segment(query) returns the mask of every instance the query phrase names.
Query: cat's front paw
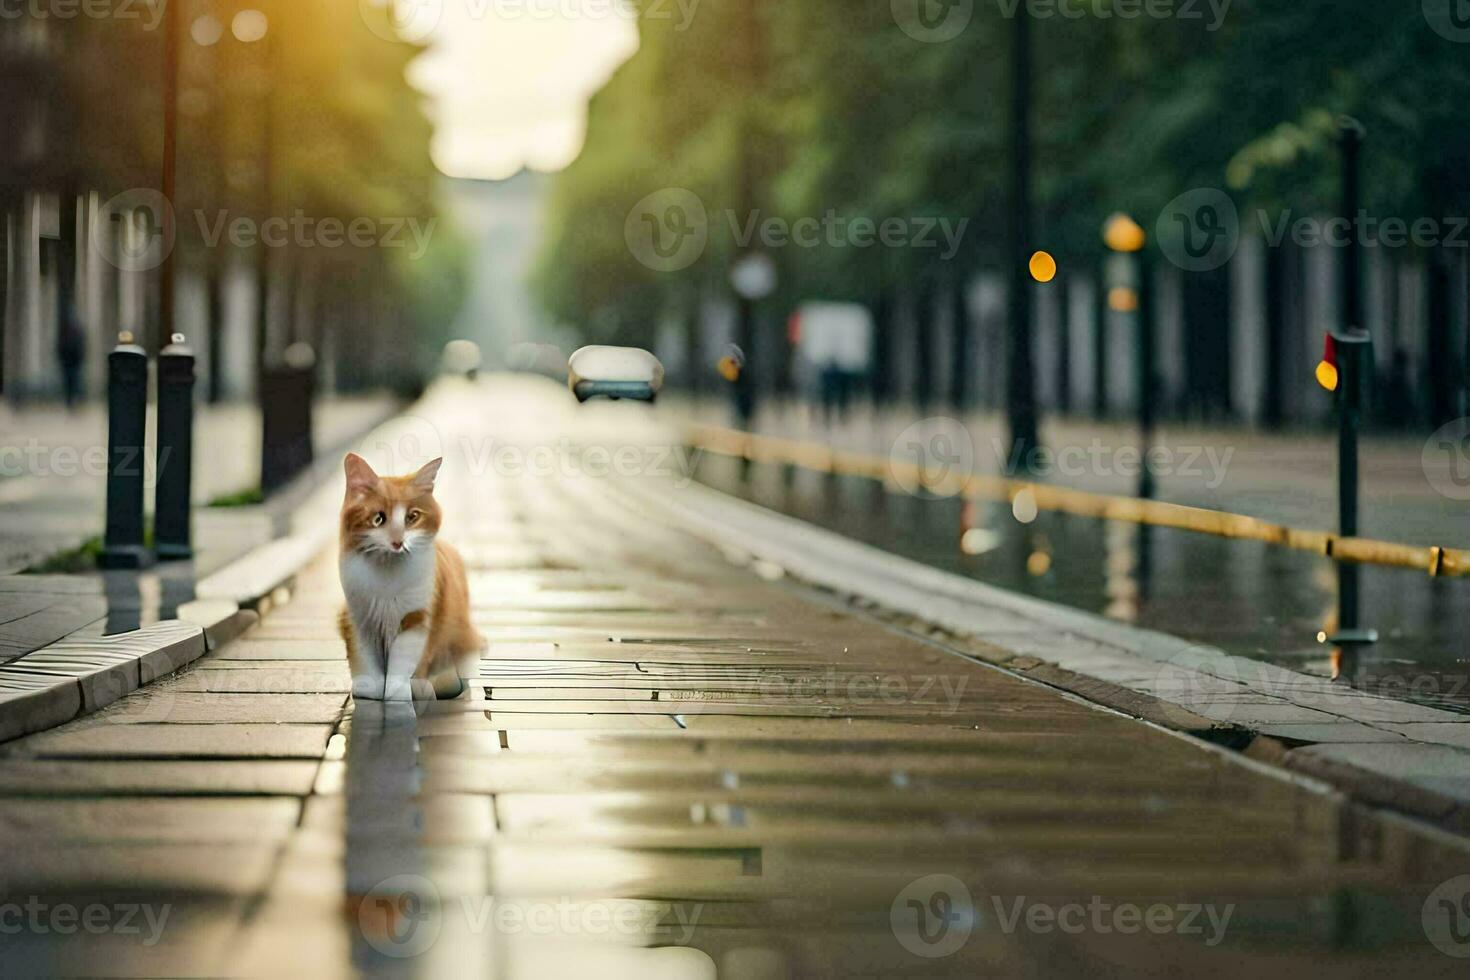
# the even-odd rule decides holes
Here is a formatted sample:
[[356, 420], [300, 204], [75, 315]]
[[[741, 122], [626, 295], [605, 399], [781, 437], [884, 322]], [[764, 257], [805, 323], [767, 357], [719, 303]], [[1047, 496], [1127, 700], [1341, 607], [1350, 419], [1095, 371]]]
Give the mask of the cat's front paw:
[[385, 682], [384, 701], [431, 701], [437, 699], [433, 685], [428, 679], [415, 677], [401, 677], [389, 676]]
[[381, 676], [360, 675], [353, 678], [352, 695], [355, 699], [363, 699], [376, 701], [385, 700], [385, 678]]
[[386, 679], [383, 696], [385, 701], [409, 701], [413, 699], [413, 691], [410, 677], [390, 676]]

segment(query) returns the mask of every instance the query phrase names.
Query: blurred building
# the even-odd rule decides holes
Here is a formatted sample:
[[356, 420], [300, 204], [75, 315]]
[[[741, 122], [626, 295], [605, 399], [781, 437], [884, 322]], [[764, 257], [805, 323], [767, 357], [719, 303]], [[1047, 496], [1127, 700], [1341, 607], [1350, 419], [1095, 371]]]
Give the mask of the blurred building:
[[554, 345], [564, 358], [576, 344], [573, 332], [553, 324], [534, 297], [527, 281], [542, 243], [543, 215], [548, 177], [525, 169], [504, 180], [443, 179], [442, 197], [470, 251], [467, 266], [468, 287], [465, 302], [449, 333], [452, 337], [472, 340], [480, 346], [487, 367], [526, 366], [526, 345]]

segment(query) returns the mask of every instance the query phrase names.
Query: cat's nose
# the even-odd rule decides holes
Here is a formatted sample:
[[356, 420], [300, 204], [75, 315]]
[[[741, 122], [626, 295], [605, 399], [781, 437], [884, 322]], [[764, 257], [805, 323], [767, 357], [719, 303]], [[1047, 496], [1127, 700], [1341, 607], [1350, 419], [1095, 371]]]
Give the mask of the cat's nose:
[[403, 542], [399, 541], [393, 541], [389, 543], [394, 551], [400, 551], [403, 547]]

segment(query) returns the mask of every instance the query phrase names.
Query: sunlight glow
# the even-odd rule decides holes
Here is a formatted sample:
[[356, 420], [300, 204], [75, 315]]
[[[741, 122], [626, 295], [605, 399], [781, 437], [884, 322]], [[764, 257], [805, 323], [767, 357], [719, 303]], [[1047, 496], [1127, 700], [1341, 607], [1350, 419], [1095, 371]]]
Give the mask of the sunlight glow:
[[588, 100], [639, 46], [634, 8], [618, 3], [579, 4], [560, 2], [488, 3], [481, 0], [444, 0], [438, 22], [426, 39], [431, 49], [409, 67], [410, 81], [430, 95], [436, 130], [431, 150], [435, 164], [449, 176], [501, 180], [526, 167], [545, 172], [564, 168], [579, 154], [585, 138]]

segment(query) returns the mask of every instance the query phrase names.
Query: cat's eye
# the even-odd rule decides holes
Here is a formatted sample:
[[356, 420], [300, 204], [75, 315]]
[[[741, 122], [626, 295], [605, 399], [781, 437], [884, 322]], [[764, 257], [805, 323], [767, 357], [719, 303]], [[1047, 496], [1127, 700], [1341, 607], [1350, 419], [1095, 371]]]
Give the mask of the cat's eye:
[[379, 511], [374, 514], [371, 520], [372, 527], [378, 527], [383, 525], [386, 519], [385, 512]]
[[408, 512], [406, 516], [406, 522], [409, 526], [415, 524], [421, 516], [421, 512], [415, 509]]

